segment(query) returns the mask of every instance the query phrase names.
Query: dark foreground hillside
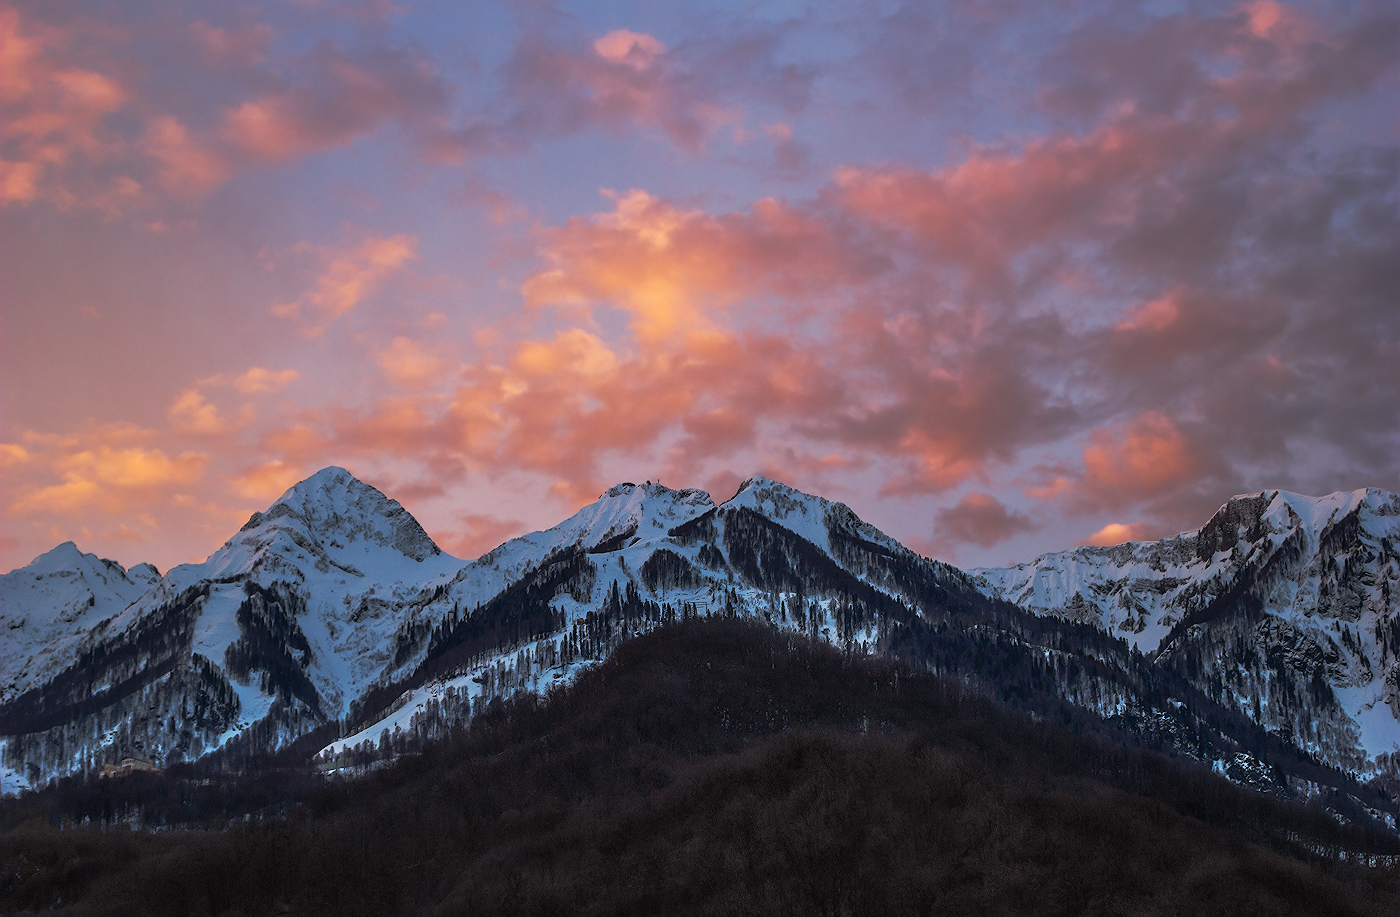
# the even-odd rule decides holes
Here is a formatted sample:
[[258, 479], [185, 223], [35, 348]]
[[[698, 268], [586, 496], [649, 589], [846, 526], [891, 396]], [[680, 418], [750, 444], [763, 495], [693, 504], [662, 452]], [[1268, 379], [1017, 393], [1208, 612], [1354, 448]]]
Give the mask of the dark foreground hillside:
[[[0, 911], [70, 914], [969, 914], [1392, 914], [1400, 912], [1400, 876], [1393, 867], [1356, 866], [1356, 854], [1400, 855], [1400, 840], [1379, 830], [1340, 826], [1327, 814], [1245, 791], [1195, 767], [1090, 737], [1082, 724], [1050, 725], [1000, 710], [937, 679], [745, 623], [691, 620], [631, 641], [566, 692], [494, 707], [465, 731], [363, 779], [322, 782], [296, 769], [236, 781], [190, 771], [63, 787], [0, 805]], [[134, 820], [204, 825], [145, 833], [118, 826]], [[86, 819], [90, 827], [52, 827]]]

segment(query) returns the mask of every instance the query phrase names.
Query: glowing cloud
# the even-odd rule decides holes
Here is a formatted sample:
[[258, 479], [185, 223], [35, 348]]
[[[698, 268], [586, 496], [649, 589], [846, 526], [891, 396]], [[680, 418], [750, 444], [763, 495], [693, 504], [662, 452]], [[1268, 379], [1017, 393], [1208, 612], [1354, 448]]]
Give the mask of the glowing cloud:
[[878, 258], [848, 243], [837, 227], [772, 200], [757, 201], [750, 213], [716, 217], [697, 210], [685, 210], [639, 190], [615, 197], [615, 210], [592, 219], [577, 219], [542, 234], [544, 257], [552, 266], [531, 276], [522, 288], [528, 305], [612, 306], [630, 313], [633, 333], [646, 343], [707, 332], [727, 307], [742, 298], [773, 294], [785, 297], [813, 295], [833, 286], [869, 278], [883, 266]]
[[227, 420], [220, 415], [214, 405], [210, 404], [199, 391], [192, 389], [182, 392], [169, 411], [170, 417], [176, 428], [183, 432], [205, 436], [218, 436], [229, 432], [231, 427]]
[[1192, 477], [1201, 468], [1201, 463], [1177, 425], [1168, 417], [1158, 412], [1150, 412], [1137, 418], [1120, 431], [1096, 430], [1091, 437], [1092, 443], [1082, 454], [1090, 493], [1103, 495], [1111, 500], [1135, 500], [1150, 496]]
[[[55, 58], [67, 38], [58, 30], [42, 27], [29, 29], [16, 8], [0, 9], [0, 102], [4, 108], [0, 121], [0, 140], [6, 153], [0, 184], [0, 203], [25, 203], [44, 197], [64, 206], [73, 206], [85, 200], [64, 178], [65, 167], [77, 157], [101, 161], [119, 141], [104, 131], [105, 118], [127, 105], [129, 93], [116, 79], [97, 71], [64, 65]], [[88, 196], [105, 196], [104, 189], [88, 188]]]
[[[42, 445], [46, 474], [33, 467], [35, 462], [26, 458], [31, 470], [16, 488], [17, 498], [10, 507], [10, 511], [19, 515], [50, 513], [76, 515], [95, 509], [102, 512], [118, 512], [148, 504], [158, 489], [196, 482], [202, 475], [209, 455], [186, 451], [172, 457], [159, 448], [83, 443], [34, 437], [35, 443]], [[97, 431], [96, 439], [106, 438], [119, 442], [144, 434], [126, 428]], [[56, 475], [62, 478], [61, 483], [43, 484], [43, 479]]]
[[255, 394], [272, 393], [280, 391], [300, 377], [299, 371], [292, 369], [275, 371], [260, 367], [253, 367], [228, 382], [237, 390], [244, 394]]
[[304, 477], [302, 469], [279, 460], [273, 460], [245, 470], [233, 478], [234, 489], [242, 497], [264, 503], [275, 499]]
[[1141, 523], [1122, 524], [1118, 523], [1111, 523], [1098, 530], [1078, 544], [1085, 546], [1112, 546], [1135, 540], [1143, 540], [1151, 537], [1149, 527]]
[[402, 386], [419, 387], [439, 382], [447, 366], [446, 362], [432, 352], [420, 342], [401, 336], [396, 336], [387, 348], [380, 350], [376, 356], [376, 361], [386, 378]]
[[1275, 485], [1314, 492], [1394, 482], [1400, 453], [1400, 332], [1395, 305], [1400, 159], [1393, 100], [1400, 56], [1400, 15], [1380, 3], [1322, 8], [1268, 1], [1123, 13], [1083, 4], [927, 11], [912, 5], [788, 18], [761, 4], [753, 17], [674, 17], [649, 32], [589, 6], [522, 5], [466, 34], [440, 10], [376, 9], [374, 24], [268, 6], [226, 11], [33, 3], [0, 9], [0, 214], [4, 236], [1, 487], [18, 547], [0, 540], [5, 562], [23, 562], [74, 531], [147, 538], [158, 563], [210, 546], [302, 473], [330, 463], [360, 466], [416, 493], [458, 553], [474, 553], [521, 526], [557, 521], [558, 501], [590, 500], [618, 478], [729, 488], [758, 469], [877, 510], [897, 537], [935, 536], [961, 560], [986, 560], [1009, 540], [1046, 551], [1117, 518], [1093, 542], [1190, 528], [1232, 493]]
[[354, 308], [408, 262], [418, 260], [416, 236], [400, 234], [388, 237], [369, 237], [349, 251], [336, 252], [323, 250], [321, 254], [325, 264], [311, 291], [294, 301], [273, 306], [272, 314], [300, 322], [304, 334], [311, 337], [319, 336], [333, 322]]
[[231, 175], [231, 168], [225, 160], [193, 140], [186, 126], [172, 116], [166, 115], [154, 118], [147, 131], [146, 146], [150, 155], [160, 162], [159, 180], [164, 187], [178, 194], [197, 195], [206, 193], [224, 183]]
[[637, 70], [644, 70], [651, 66], [665, 50], [665, 46], [653, 36], [624, 29], [617, 29], [594, 41], [593, 48], [599, 56], [611, 62], [623, 64]]

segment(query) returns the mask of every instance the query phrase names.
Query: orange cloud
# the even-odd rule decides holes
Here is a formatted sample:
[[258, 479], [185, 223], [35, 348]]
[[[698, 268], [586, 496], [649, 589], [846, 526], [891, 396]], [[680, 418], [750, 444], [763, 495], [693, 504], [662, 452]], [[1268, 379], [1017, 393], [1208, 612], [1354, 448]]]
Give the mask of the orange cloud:
[[954, 167], [934, 172], [893, 166], [839, 169], [835, 187], [843, 205], [877, 225], [912, 234], [922, 248], [982, 287], [1001, 291], [1013, 281], [1017, 256], [1040, 245], [1055, 248], [1078, 238], [1120, 233], [1141, 206], [1139, 177], [1157, 173], [1189, 149], [1217, 142], [1209, 127], [1191, 127], [1175, 122], [1145, 126], [1109, 124], [1084, 137], [1055, 137], [1034, 141], [1014, 152], [997, 149], [978, 150]]
[[446, 362], [419, 342], [403, 336], [396, 336], [388, 347], [376, 353], [376, 361], [384, 375], [392, 381], [402, 386], [419, 387], [439, 382], [447, 366]]
[[1151, 529], [1146, 523], [1133, 523], [1127, 524], [1111, 523], [1100, 529], [1078, 544], [1082, 546], [1112, 546], [1136, 540], [1143, 540], [1151, 537]]
[[300, 377], [299, 371], [292, 369], [275, 371], [260, 367], [251, 367], [241, 375], [229, 380], [229, 384], [245, 395], [271, 393], [280, 391]]
[[1158, 412], [1150, 412], [1140, 416], [1119, 431], [1097, 430], [1091, 436], [1091, 444], [1082, 452], [1086, 475], [1083, 486], [1091, 491], [1098, 491], [1140, 499], [1155, 494], [1189, 479], [1201, 469], [1202, 464], [1177, 426], [1170, 418]]
[[708, 331], [724, 309], [741, 298], [775, 294], [787, 297], [816, 296], [834, 286], [866, 278], [884, 267], [878, 258], [852, 245], [832, 225], [767, 198], [756, 203], [750, 213], [714, 217], [701, 211], [684, 210], [639, 190], [615, 197], [615, 210], [591, 219], [573, 219], [562, 227], [543, 232], [544, 255], [551, 267], [533, 274], [522, 287], [528, 305], [610, 306], [630, 313], [633, 333], [646, 343]]
[[1248, 34], [1291, 53], [1296, 53], [1308, 42], [1328, 42], [1328, 37], [1325, 31], [1303, 11], [1294, 6], [1267, 0], [1257, 0], [1244, 6]]
[[734, 70], [752, 69], [755, 79], [743, 88], [760, 95], [770, 83], [802, 82], [778, 69], [764, 54], [755, 59], [752, 47], [719, 50], [720, 60], [706, 60], [676, 53], [652, 35], [619, 28], [583, 46], [565, 46], [534, 39], [523, 42], [509, 68], [511, 97], [518, 109], [512, 120], [538, 134], [546, 132], [564, 134], [597, 127], [619, 131], [637, 127], [657, 131], [682, 149], [698, 154], [718, 128], [743, 121], [744, 107], [729, 101], [723, 83], [735, 78]]
[[38, 183], [41, 171], [39, 164], [31, 162], [13, 162], [0, 160], [0, 203], [27, 203], [36, 199], [39, 193]]
[[[21, 204], [44, 200], [62, 208], [93, 208], [116, 214], [155, 203], [160, 190], [185, 197], [202, 195], [225, 182], [233, 171], [227, 156], [212, 143], [196, 137], [180, 118], [159, 108], [151, 93], [132, 78], [132, 71], [107, 66], [122, 76], [90, 67], [76, 27], [69, 22], [58, 28], [9, 7], [0, 11], [0, 138], [6, 157], [0, 161], [0, 204]], [[110, 39], [120, 32], [109, 28], [103, 38]]]
[[184, 432], [204, 436], [218, 436], [230, 432], [231, 424], [220, 415], [215, 406], [209, 403], [198, 390], [190, 389], [182, 392], [169, 410], [169, 415], [176, 428]]
[[1142, 332], [1150, 333], [1163, 331], [1175, 324], [1180, 316], [1180, 309], [1176, 297], [1169, 295], [1151, 301], [1131, 312], [1129, 316], [1117, 324], [1116, 330], [1123, 333]]
[[311, 290], [297, 300], [273, 306], [272, 314], [302, 322], [303, 333], [312, 337], [319, 336], [331, 323], [353, 309], [407, 263], [418, 259], [416, 236], [402, 234], [388, 237], [369, 237], [347, 252], [322, 251], [325, 265]]
[[198, 195], [212, 190], [228, 180], [232, 170], [225, 160], [192, 139], [186, 126], [172, 116], [165, 115], [154, 118], [148, 128], [145, 140], [147, 152], [160, 163], [158, 179], [166, 189], [179, 194]]
[[402, 52], [355, 56], [331, 44], [323, 44], [297, 64], [295, 81], [279, 91], [241, 103], [225, 112], [219, 133], [226, 142], [258, 159], [271, 162], [283, 162], [345, 145], [393, 120], [432, 133], [439, 133], [436, 123], [447, 93], [429, 62]]
[[[24, 13], [12, 7], [0, 12], [0, 206], [46, 201], [61, 208], [93, 208], [117, 215], [160, 205], [166, 196], [199, 197], [227, 182], [237, 170], [259, 162], [281, 162], [342, 146], [392, 121], [406, 127], [428, 147], [444, 142], [446, 89], [430, 63], [408, 52], [384, 49], [349, 52], [330, 42], [318, 42], [312, 51], [270, 65], [267, 59], [273, 30], [262, 25], [226, 30], [198, 21], [177, 32], [158, 31], [146, 40], [175, 40], [176, 47], [154, 52], [177, 63], [197, 53], [200, 65], [183, 69], [181, 81], [143, 82], [145, 63], [132, 59], [132, 29], [79, 14], [57, 14], [41, 6]], [[228, 104], [218, 125], [196, 130], [200, 118], [189, 111], [208, 107], [200, 92], [216, 80], [220, 97], [247, 85], [277, 88]], [[97, 31], [104, 49], [99, 57], [85, 40]]]
[[[639, 192], [615, 197], [614, 209], [537, 235], [546, 266], [525, 280], [523, 296], [536, 313], [551, 310], [539, 336], [502, 332], [477, 337], [483, 356], [460, 369], [459, 382], [445, 400], [437, 355], [410, 338], [398, 338], [374, 355], [382, 370], [408, 390], [363, 407], [303, 414], [295, 455], [376, 454], [430, 462], [444, 474], [521, 469], [550, 474], [564, 495], [596, 495], [601, 467], [610, 457], [644, 461], [676, 481], [715, 474], [714, 464], [741, 455], [748, 470], [759, 457], [814, 477], [882, 453], [909, 471], [891, 485], [901, 491], [941, 490], [984, 472], [990, 462], [1008, 459], [1027, 437], [1051, 436], [1061, 422], [1053, 410], [1041, 422], [1045, 397], [996, 343], [980, 351], [975, 328], [922, 319], [877, 322], [850, 293], [884, 277], [890, 264], [838, 220], [765, 199], [746, 211], [713, 215]], [[593, 312], [615, 308], [628, 318], [627, 334], [607, 338]], [[938, 359], [952, 344], [973, 345], [973, 355]], [[265, 447], [280, 448], [281, 439], [268, 437]]]
[[[202, 475], [209, 456], [189, 451], [172, 456], [160, 449], [128, 444], [155, 436], [152, 432], [121, 427], [101, 428], [83, 437], [56, 438], [28, 434], [30, 446], [23, 457], [24, 472], [12, 485], [16, 497], [9, 509], [18, 515], [44, 514], [77, 515], [91, 511], [114, 512], [147, 506], [160, 489], [196, 482]], [[56, 477], [62, 478], [58, 483], [46, 483]]]
[[274, 500], [305, 476], [301, 467], [278, 460], [272, 460], [247, 469], [233, 477], [232, 481], [235, 491], [242, 497], [264, 503]]

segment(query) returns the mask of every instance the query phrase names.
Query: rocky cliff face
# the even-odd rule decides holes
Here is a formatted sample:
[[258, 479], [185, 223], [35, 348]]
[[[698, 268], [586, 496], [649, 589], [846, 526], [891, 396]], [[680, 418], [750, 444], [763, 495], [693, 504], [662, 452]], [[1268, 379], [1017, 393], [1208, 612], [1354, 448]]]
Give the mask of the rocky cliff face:
[[1235, 498], [1226, 504], [1199, 530], [1160, 541], [1074, 549], [1011, 568], [978, 570], [985, 594], [1003, 598], [1035, 613], [1091, 623], [1124, 637], [1164, 665], [1176, 667], [1204, 692], [1320, 758], [1357, 773], [1395, 774], [1393, 755], [1400, 746], [1400, 639], [1400, 496], [1368, 488], [1313, 498], [1277, 490]]

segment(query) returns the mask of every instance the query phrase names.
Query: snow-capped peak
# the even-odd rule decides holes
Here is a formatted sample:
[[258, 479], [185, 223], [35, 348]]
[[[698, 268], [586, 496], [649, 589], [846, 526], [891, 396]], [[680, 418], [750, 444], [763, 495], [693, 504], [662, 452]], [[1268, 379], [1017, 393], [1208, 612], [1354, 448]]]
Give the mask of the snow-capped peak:
[[138, 600], [160, 577], [149, 564], [140, 564], [128, 571], [116, 562], [83, 552], [70, 540], [37, 557], [32, 563], [0, 576], [0, 668], [0, 703], [26, 690], [38, 678], [70, 662], [88, 633]]
[[1277, 490], [1235, 496], [1219, 508], [1209, 521], [1196, 533], [1185, 533], [1180, 537], [1197, 539], [1197, 555], [1204, 560], [1222, 551], [1233, 551], [1238, 544], [1259, 542], [1266, 536], [1284, 537], [1296, 533], [1308, 544], [1315, 544], [1328, 528], [1351, 516], [1385, 528], [1376, 518], [1400, 515], [1400, 497], [1372, 487], [1350, 491], [1340, 491], [1320, 496], [1312, 496]]
[[307, 565], [323, 571], [330, 566], [358, 575], [369, 572], [365, 566], [381, 567], [385, 561], [396, 568], [404, 558], [418, 563], [445, 556], [412, 515], [398, 503], [344, 469], [333, 466], [320, 471], [289, 489], [265, 511], [254, 513], [240, 531], [203, 564], [189, 568], [205, 578], [245, 575], [257, 568], [299, 568], [304, 574]]
[[1053, 614], [1077, 620], [1094, 620], [1121, 634], [1145, 651], [1155, 650], [1185, 612], [1226, 587], [1249, 558], [1263, 559], [1292, 537], [1296, 550], [1308, 556], [1315, 554], [1328, 531], [1351, 519], [1362, 539], [1400, 538], [1400, 496], [1370, 488], [1312, 496], [1277, 490], [1235, 496], [1221, 506], [1201, 528], [1155, 542], [1130, 542], [1109, 547], [1087, 546], [1043, 555], [1028, 564], [970, 571], [986, 582], [985, 591], [1040, 614]]
[[1338, 491], [1318, 498], [1285, 491], [1271, 491], [1259, 495], [1270, 500], [1263, 517], [1281, 528], [1293, 521], [1287, 517], [1289, 509], [1298, 522], [1312, 534], [1318, 534], [1329, 525], [1359, 509], [1377, 515], [1390, 515], [1396, 512], [1397, 496], [1375, 488], [1366, 488], [1350, 491]]
[[71, 541], [66, 541], [34, 559], [31, 563], [6, 575], [27, 574], [35, 578], [56, 576], [80, 578], [86, 585], [101, 588], [105, 585], [122, 590], [123, 584], [148, 586], [160, 576], [151, 564], [138, 564], [127, 570], [115, 561], [101, 558], [94, 554], [84, 553]]
[[898, 542], [859, 518], [847, 505], [803, 492], [777, 481], [757, 475], [743, 482], [734, 496], [722, 505], [726, 508], [749, 508], [830, 552], [830, 533], [833, 528], [888, 547], [899, 547]]
[[668, 530], [715, 508], [709, 493], [696, 489], [673, 489], [657, 482], [649, 481], [640, 485], [629, 482], [617, 484], [607, 490], [595, 501], [554, 527], [525, 535], [504, 544], [481, 558], [478, 563], [484, 565], [505, 563], [514, 567], [538, 561], [555, 549], [574, 546], [590, 549], [613, 542], [619, 547], [632, 539], [664, 536]]
[[783, 483], [761, 476], [755, 476], [744, 481], [733, 496], [724, 505], [731, 508], [746, 507], [769, 515], [777, 522], [793, 516], [803, 517], [812, 516], [821, 521], [830, 502], [822, 498], [804, 493]]
[[85, 555], [79, 550], [74, 542], [70, 540], [58, 545], [37, 557], [28, 565], [24, 569], [33, 574], [38, 575], [48, 574], [66, 570], [76, 570], [82, 565]]
[[342, 467], [332, 466], [323, 469], [290, 489], [262, 515], [261, 521], [269, 524], [275, 519], [288, 515], [323, 536], [341, 536], [349, 542], [364, 540], [394, 548], [400, 553], [419, 561], [443, 553], [407, 510], [375, 488], [361, 481]]

